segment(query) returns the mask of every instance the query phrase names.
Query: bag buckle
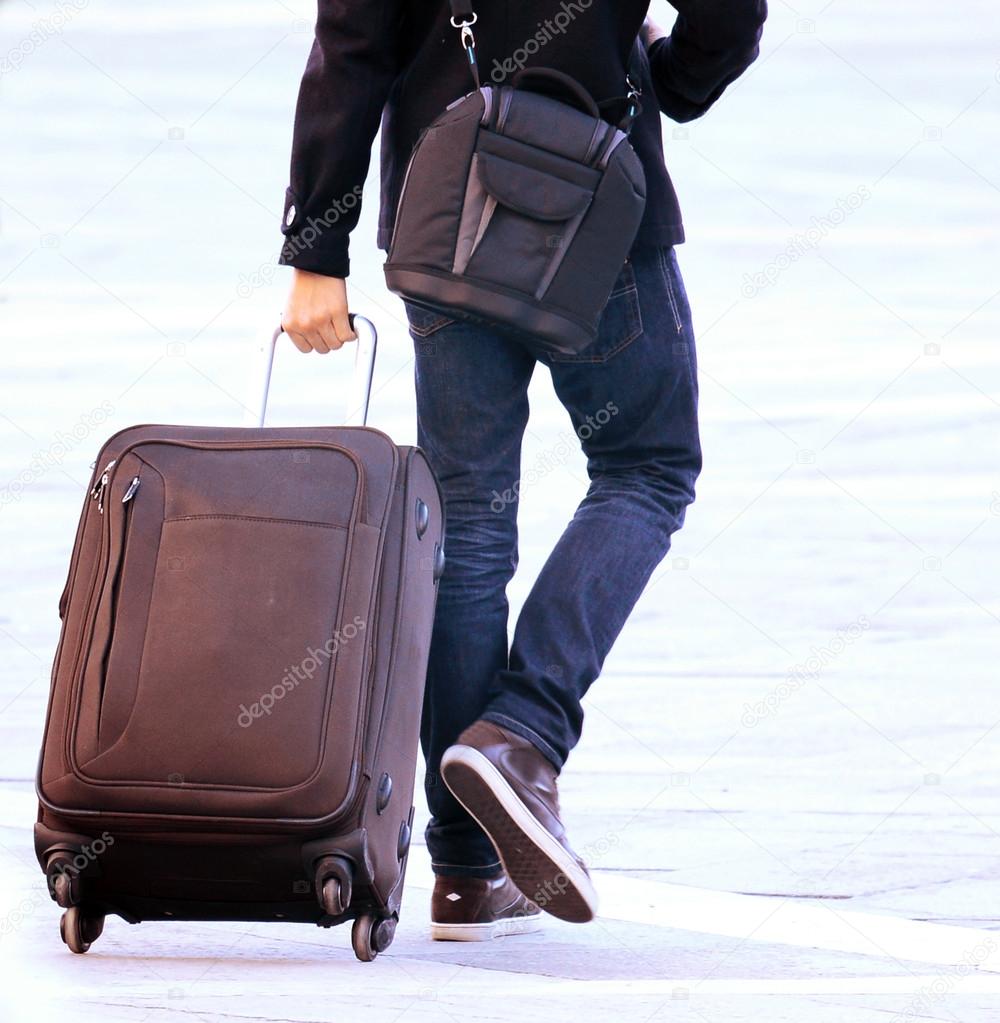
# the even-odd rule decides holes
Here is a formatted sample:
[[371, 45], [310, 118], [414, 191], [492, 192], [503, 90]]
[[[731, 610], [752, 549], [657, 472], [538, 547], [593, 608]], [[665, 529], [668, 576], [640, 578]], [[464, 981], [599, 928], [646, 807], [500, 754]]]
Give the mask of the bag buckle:
[[626, 98], [629, 104], [629, 112], [632, 117], [637, 111], [637, 105], [634, 101], [642, 95], [642, 91], [638, 84], [633, 81], [631, 75], [626, 74], [627, 93]]

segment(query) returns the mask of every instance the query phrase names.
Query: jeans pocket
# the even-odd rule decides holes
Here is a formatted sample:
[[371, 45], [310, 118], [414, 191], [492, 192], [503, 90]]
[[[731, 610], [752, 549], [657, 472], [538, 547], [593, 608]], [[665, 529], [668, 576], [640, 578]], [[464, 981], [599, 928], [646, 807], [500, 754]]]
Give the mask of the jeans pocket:
[[455, 322], [455, 318], [449, 315], [442, 310], [423, 305], [404, 299], [404, 306], [408, 321], [411, 334], [418, 338], [427, 338], [444, 327]]
[[643, 325], [635, 273], [632, 263], [628, 258], [622, 269], [601, 315], [596, 339], [577, 353], [549, 353], [547, 357], [551, 362], [566, 363], [603, 363], [619, 352], [643, 333]]

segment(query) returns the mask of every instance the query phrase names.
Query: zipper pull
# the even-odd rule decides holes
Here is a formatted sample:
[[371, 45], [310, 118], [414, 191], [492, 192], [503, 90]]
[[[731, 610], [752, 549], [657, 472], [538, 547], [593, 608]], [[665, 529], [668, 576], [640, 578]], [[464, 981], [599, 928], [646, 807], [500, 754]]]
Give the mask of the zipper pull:
[[95, 484], [91, 492], [91, 498], [97, 498], [102, 487], [107, 485], [109, 472], [115, 464], [116, 460], [112, 460], [104, 469], [101, 476]]
[[97, 500], [99, 512], [103, 514], [103, 497], [104, 491], [108, 485], [110, 472], [116, 463], [117, 459], [112, 459], [105, 468], [91, 492], [91, 498]]
[[140, 476], [135, 476], [129, 485], [122, 499], [122, 504], [126, 504], [133, 499], [139, 488], [140, 484]]

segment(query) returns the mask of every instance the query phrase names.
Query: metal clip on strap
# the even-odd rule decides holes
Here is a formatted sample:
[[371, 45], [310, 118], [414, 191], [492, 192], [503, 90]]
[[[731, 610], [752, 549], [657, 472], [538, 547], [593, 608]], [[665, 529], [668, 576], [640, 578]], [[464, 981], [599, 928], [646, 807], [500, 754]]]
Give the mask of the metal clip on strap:
[[638, 85], [634, 80], [631, 71], [626, 76], [627, 93], [626, 98], [626, 112], [619, 125], [620, 129], [628, 134], [636, 117], [642, 110], [639, 100], [642, 93]]
[[[472, 26], [478, 21], [478, 16], [473, 9], [471, 0], [450, 0], [451, 16], [450, 22], [453, 27], [460, 30], [460, 38], [467, 55], [472, 75], [477, 89], [482, 88]], [[627, 90], [626, 101], [626, 112], [618, 126], [628, 135], [635, 118], [642, 110], [639, 100], [641, 90], [638, 84], [640, 77], [640, 67], [639, 56], [633, 48], [626, 79]]]
[[475, 45], [475, 39], [471, 26], [478, 20], [478, 16], [473, 10], [471, 4], [468, 0], [452, 0], [451, 4], [452, 14], [450, 21], [452, 26], [460, 30], [460, 37], [462, 45], [466, 51], [472, 75], [477, 89], [481, 88], [481, 83]]

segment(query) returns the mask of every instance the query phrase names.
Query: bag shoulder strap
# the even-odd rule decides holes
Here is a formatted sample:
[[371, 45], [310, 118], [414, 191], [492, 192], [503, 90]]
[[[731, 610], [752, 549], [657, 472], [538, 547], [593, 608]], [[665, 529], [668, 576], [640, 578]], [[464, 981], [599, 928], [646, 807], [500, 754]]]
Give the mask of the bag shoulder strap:
[[[451, 25], [460, 31], [461, 42], [466, 52], [476, 89], [482, 88], [472, 26], [479, 19], [470, 0], [449, 0], [451, 12]], [[626, 111], [618, 126], [627, 134], [641, 109], [639, 102], [641, 74], [641, 59], [638, 47], [642, 45], [640, 38], [632, 48], [626, 78]]]
[[450, 0], [453, 21], [469, 20], [474, 23], [475, 15], [472, 5], [471, 0]]

